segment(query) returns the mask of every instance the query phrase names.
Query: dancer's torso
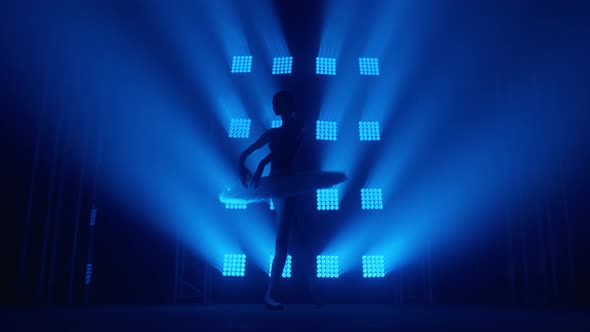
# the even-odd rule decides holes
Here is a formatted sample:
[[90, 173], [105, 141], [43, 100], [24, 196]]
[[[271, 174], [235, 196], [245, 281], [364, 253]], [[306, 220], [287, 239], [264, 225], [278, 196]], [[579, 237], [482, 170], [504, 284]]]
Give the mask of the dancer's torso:
[[278, 128], [272, 129], [269, 143], [269, 147], [271, 151], [271, 169], [270, 176], [290, 175], [293, 174], [293, 163], [301, 141], [302, 125], [297, 122], [286, 124]]

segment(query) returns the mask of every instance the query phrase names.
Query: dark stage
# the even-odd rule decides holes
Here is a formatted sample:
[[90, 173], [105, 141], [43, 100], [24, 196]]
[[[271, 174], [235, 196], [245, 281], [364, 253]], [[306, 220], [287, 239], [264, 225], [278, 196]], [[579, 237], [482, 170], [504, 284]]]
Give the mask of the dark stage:
[[4, 310], [2, 315], [3, 331], [45, 330], [62, 331], [263, 331], [457, 331], [590, 331], [590, 316], [585, 312], [578, 311], [489, 309], [479, 308], [465, 308], [369, 305], [327, 305], [320, 307], [309, 305], [289, 305], [282, 311], [269, 311], [259, 304], [231, 305], [183, 306], [94, 306], [81, 308], [17, 309]]

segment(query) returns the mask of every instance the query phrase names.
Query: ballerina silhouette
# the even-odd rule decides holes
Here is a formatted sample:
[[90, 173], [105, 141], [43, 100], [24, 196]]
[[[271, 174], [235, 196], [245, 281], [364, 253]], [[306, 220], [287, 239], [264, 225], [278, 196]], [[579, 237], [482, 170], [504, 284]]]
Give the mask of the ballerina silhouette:
[[[295, 105], [293, 96], [285, 91], [279, 91], [273, 97], [273, 112], [282, 119], [282, 126], [268, 130], [255, 142], [242, 153], [240, 159], [240, 181], [244, 187], [248, 187], [248, 181], [251, 177], [251, 186], [257, 187], [260, 183], [263, 171], [267, 164], [271, 163], [270, 177], [295, 175], [293, 163], [301, 142], [303, 127], [303, 122], [294, 117]], [[281, 197], [273, 200], [277, 216], [278, 224], [276, 236], [274, 260], [272, 264], [269, 284], [264, 299], [266, 306], [271, 309], [282, 309], [282, 304], [276, 301], [274, 296], [286, 262], [289, 238], [291, 229], [296, 219], [296, 202], [294, 196]], [[255, 151], [266, 145], [269, 144], [270, 152], [259, 164], [253, 176], [245, 165], [246, 158]]]

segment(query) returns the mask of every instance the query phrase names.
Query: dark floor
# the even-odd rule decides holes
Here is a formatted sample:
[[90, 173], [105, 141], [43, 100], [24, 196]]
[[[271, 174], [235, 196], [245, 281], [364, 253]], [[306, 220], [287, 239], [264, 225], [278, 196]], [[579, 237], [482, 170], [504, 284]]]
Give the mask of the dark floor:
[[308, 305], [290, 305], [282, 311], [268, 311], [260, 305], [210, 305], [208, 306], [99, 306], [74, 308], [22, 309], [2, 309], [0, 316], [2, 323], [0, 331], [121, 331], [134, 332], [157, 331], [353, 331], [510, 331], [590, 331], [590, 315], [583, 311], [565, 311], [553, 312], [546, 310], [529, 311], [468, 309], [387, 306], [379, 305], [327, 305], [322, 308]]

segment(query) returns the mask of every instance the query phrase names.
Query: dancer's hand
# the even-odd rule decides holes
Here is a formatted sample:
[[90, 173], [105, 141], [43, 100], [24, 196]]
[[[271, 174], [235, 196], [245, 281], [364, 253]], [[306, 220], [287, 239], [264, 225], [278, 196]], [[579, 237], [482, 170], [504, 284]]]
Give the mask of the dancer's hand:
[[258, 168], [255, 173], [252, 179], [251, 184], [252, 185], [256, 188], [259, 186], [261, 179], [263, 170], [259, 168]]
[[248, 187], [248, 183], [252, 176], [251, 172], [243, 165], [240, 165], [240, 180], [243, 186], [246, 188]]

